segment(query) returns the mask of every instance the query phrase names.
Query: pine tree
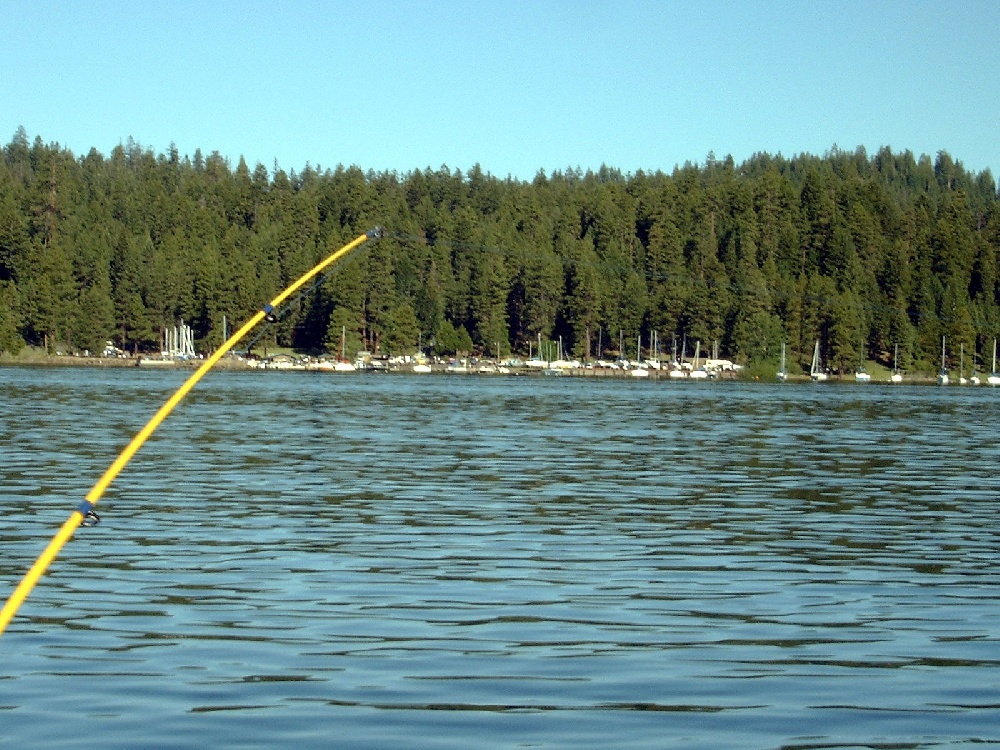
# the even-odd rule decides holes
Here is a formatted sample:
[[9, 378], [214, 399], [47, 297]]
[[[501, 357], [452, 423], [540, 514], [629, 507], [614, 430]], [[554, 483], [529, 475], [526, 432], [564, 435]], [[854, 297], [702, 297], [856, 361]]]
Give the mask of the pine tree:
[[19, 313], [19, 302], [17, 288], [12, 281], [0, 280], [0, 353], [4, 352], [16, 355], [24, 345], [24, 341], [19, 332], [21, 327]]

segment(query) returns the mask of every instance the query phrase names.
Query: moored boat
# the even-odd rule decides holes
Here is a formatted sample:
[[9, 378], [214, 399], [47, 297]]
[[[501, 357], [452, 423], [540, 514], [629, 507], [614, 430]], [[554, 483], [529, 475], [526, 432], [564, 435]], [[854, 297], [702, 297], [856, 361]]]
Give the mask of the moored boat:
[[943, 335], [942, 338], [941, 367], [937, 379], [938, 385], [947, 385], [951, 382], [946, 367], [946, 339]]
[[819, 382], [827, 380], [827, 374], [821, 369], [820, 362], [820, 344], [818, 338], [815, 344], [813, 357], [810, 370], [810, 377], [815, 382]]

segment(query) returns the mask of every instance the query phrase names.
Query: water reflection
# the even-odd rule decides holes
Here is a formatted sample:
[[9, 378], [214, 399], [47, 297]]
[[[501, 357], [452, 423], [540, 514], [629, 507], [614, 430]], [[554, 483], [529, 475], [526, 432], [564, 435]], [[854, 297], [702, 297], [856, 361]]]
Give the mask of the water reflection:
[[[102, 500], [104, 524], [78, 533], [4, 637], [2, 736], [9, 741], [105, 747], [110, 726], [120, 746], [213, 744], [337, 746], [620, 747], [939, 746], [998, 740], [996, 534], [996, 395], [987, 389], [817, 387], [458, 377], [337, 377], [308, 374], [215, 373], [156, 434]], [[0, 475], [16, 526], [4, 529], [0, 576], [12, 584], [120, 448], [179, 383], [177, 373], [8, 370], [3, 392], [5, 460]], [[67, 709], [79, 716], [72, 734], [38, 717]]]

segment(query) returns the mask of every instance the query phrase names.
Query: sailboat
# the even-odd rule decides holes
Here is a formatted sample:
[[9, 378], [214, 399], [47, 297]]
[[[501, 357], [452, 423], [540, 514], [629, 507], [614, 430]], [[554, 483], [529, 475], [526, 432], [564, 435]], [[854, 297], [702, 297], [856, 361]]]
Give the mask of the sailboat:
[[894, 349], [893, 368], [893, 372], [890, 378], [890, 382], [894, 383], [898, 383], [902, 382], [902, 374], [898, 370], [898, 342]]
[[641, 360], [641, 333], [637, 338], [637, 353], [634, 367], [630, 371], [630, 376], [635, 377], [648, 377], [649, 375], [648, 365]]
[[708, 377], [708, 373], [703, 367], [699, 367], [700, 351], [700, 339], [696, 343], [696, 348], [693, 367], [689, 375], [690, 378], [695, 379], [703, 379]]
[[342, 326], [342, 337], [340, 359], [335, 363], [333, 368], [335, 372], [351, 372], [356, 371], [356, 367], [346, 359], [345, 350], [346, 352], [346, 326]]
[[938, 385], [948, 385], [950, 381], [948, 373], [945, 364], [945, 343], [946, 339], [943, 335], [942, 340], [941, 367], [937, 380]]
[[670, 378], [678, 379], [687, 377], [687, 373], [683, 366], [683, 360], [686, 354], [686, 333], [682, 340], [682, 347], [680, 359], [678, 359], [676, 347], [676, 336], [674, 337], [672, 354], [673, 360], [671, 364], [671, 369], [668, 374]]
[[812, 380], [818, 382], [827, 380], [827, 374], [820, 368], [820, 344], [817, 338], [815, 345], [810, 374]]
[[782, 341], [781, 348], [781, 352], [780, 367], [776, 376], [778, 380], [783, 382], [787, 380], [787, 378], [785, 348], [785, 343]]
[[968, 382], [972, 385], [977, 386], [981, 384], [981, 380], [978, 374], [977, 365], [977, 353], [974, 347], [973, 358], [972, 371]]
[[991, 372], [987, 379], [988, 384], [994, 387], [1000, 385], [1000, 374], [997, 373], [996, 366], [997, 339], [994, 339], [993, 346], [993, 350]]
[[430, 365], [427, 361], [422, 350], [422, 333], [418, 332], [418, 347], [415, 359], [414, 357], [415, 362], [412, 367], [413, 372], [422, 374], [431, 373], [432, 369]]

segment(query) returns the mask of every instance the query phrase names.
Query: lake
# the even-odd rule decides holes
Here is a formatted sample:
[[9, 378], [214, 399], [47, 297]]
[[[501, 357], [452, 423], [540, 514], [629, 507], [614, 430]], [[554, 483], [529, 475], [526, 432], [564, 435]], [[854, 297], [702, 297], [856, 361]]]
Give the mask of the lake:
[[[82, 748], [298, 747], [375, 748], [925, 748], [1000, 743], [999, 389], [837, 384], [767, 384], [451, 375], [218, 372], [207, 376], [124, 469], [98, 505], [99, 526], [79, 529], [0, 639], [0, 744], [11, 747]], [[126, 443], [190, 373], [139, 369], [1, 368], [0, 375], [1, 601]]]

